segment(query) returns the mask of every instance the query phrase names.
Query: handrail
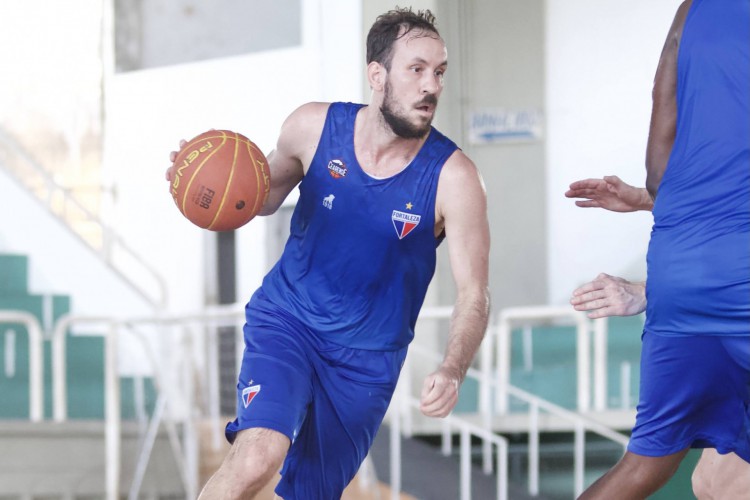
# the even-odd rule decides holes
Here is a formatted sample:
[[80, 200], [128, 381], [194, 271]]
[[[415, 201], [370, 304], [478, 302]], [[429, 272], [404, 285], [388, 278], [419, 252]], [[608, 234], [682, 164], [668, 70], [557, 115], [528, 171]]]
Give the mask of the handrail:
[[70, 314], [65, 314], [57, 320], [52, 330], [51, 343], [52, 394], [53, 416], [54, 422], [62, 422], [67, 420], [67, 394], [66, 371], [67, 364], [66, 353], [66, 333], [73, 323], [102, 324], [105, 330], [111, 329], [112, 318], [101, 316], [82, 316]]
[[[475, 425], [453, 414], [449, 414], [442, 421], [444, 433], [450, 433], [450, 428], [458, 428], [460, 436], [460, 500], [471, 500], [471, 454], [470, 445], [472, 436], [477, 437], [488, 443], [497, 447], [497, 469], [496, 496], [497, 500], [507, 500], [508, 496], [508, 441], [503, 437], [494, 433], [490, 430]], [[401, 453], [400, 448], [401, 422], [403, 410], [402, 405], [397, 403], [391, 406], [395, 413], [390, 421], [391, 428], [390, 441], [391, 485], [391, 496], [392, 500], [400, 499], [401, 481]], [[397, 398], [408, 407], [420, 409], [420, 401], [409, 395], [400, 394], [397, 389]], [[450, 449], [442, 449], [444, 455], [450, 455]]]
[[[461, 500], [470, 500], [470, 437], [475, 436], [482, 440], [484, 455], [483, 470], [488, 474], [495, 470], [498, 476], [498, 498], [507, 499], [507, 440], [493, 432], [491, 394], [518, 398], [529, 404], [529, 490], [532, 495], [538, 493], [539, 464], [539, 412], [544, 411], [573, 422], [575, 435], [575, 488], [578, 493], [583, 487], [583, 475], [586, 430], [594, 432], [623, 446], [627, 445], [627, 437], [600, 423], [531, 394], [509, 384], [498, 386], [498, 377], [493, 376], [492, 357], [493, 343], [500, 333], [494, 326], [488, 329], [489, 334], [482, 344], [479, 369], [469, 368], [467, 376], [479, 381], [481, 425], [476, 425], [457, 415], [451, 413], [443, 422], [443, 454], [450, 454], [450, 433], [456, 429], [461, 436]], [[112, 500], [119, 487], [120, 447], [120, 405], [117, 366], [117, 335], [119, 328], [137, 325], [159, 326], [199, 324], [216, 326], [230, 322], [234, 324], [243, 318], [241, 304], [233, 304], [225, 306], [218, 306], [187, 315], [160, 315], [122, 319], [95, 317], [79, 317], [67, 315], [57, 321], [52, 335], [53, 373], [53, 414], [56, 421], [67, 419], [65, 376], [65, 334], [72, 324], [78, 322], [101, 323], [108, 329], [105, 336], [106, 368], [106, 414], [107, 498]], [[419, 407], [419, 401], [410, 395], [410, 369], [407, 361], [392, 407], [396, 416], [392, 424], [399, 435], [409, 435], [411, 409]], [[420, 319], [447, 319], [452, 313], [453, 307], [424, 308]], [[442, 358], [440, 353], [426, 349], [415, 343], [410, 347], [412, 353], [439, 363]], [[392, 459], [392, 491], [400, 490], [400, 456]], [[392, 443], [392, 450], [399, 451], [396, 444]], [[535, 308], [539, 311], [551, 308]]]
[[[576, 496], [582, 492], [584, 487], [585, 431], [589, 430], [621, 445], [625, 451], [629, 438], [598, 422], [537, 397], [510, 384], [510, 322], [524, 320], [528, 321], [572, 319], [576, 326], [577, 336], [577, 412], [587, 412], [590, 408], [590, 331], [589, 322], [585, 314], [565, 308], [541, 306], [505, 309], [500, 312], [496, 334], [497, 346], [496, 369], [498, 373], [494, 379], [487, 372], [488, 368], [484, 367], [481, 380], [489, 386], [494, 385], [499, 415], [508, 414], [508, 396], [512, 395], [526, 402], [530, 407], [529, 432], [529, 492], [532, 496], [539, 493], [539, 410], [541, 409], [574, 423], [574, 488]], [[594, 374], [600, 376], [594, 379], [595, 406], [596, 410], [603, 409], [606, 390], [606, 378], [599, 375], [606, 370], [606, 324], [595, 323], [594, 352]], [[492, 409], [488, 406], [489, 412], [483, 419], [486, 424], [490, 423]], [[486, 443], [483, 455], [487, 456]]]
[[593, 372], [594, 388], [594, 410], [599, 411], [604, 411], [607, 407], [607, 373], [608, 325], [607, 318], [598, 318], [593, 320], [594, 352]]
[[80, 316], [67, 314], [58, 319], [52, 331], [52, 369], [53, 391], [53, 419], [59, 422], [67, 419], [66, 365], [65, 352], [66, 339], [65, 334], [73, 322], [98, 323], [100, 324], [114, 322], [119, 325], [134, 325], [141, 324], [164, 325], [188, 322], [231, 320], [236, 320], [241, 313], [238, 303], [224, 306], [213, 306], [201, 312], [182, 315], [160, 315], [137, 317], [125, 319], [116, 319], [108, 317], [94, 316]]
[[[122, 319], [88, 316], [65, 315], [56, 322], [52, 335], [53, 419], [58, 422], [67, 420], [67, 402], [65, 344], [67, 330], [75, 323], [101, 324], [105, 326], [105, 413], [106, 499], [111, 500], [118, 498], [120, 478], [121, 427], [119, 377], [117, 370], [117, 335], [120, 328], [136, 325], [149, 325], [158, 326], [182, 324], [194, 322], [217, 324], [226, 321], [235, 322], [242, 317], [238, 303], [226, 306], [219, 306], [207, 309], [201, 312], [187, 315], [160, 315]], [[187, 457], [183, 457], [184, 463], [178, 463], [182, 479], [189, 496], [195, 496], [197, 488], [197, 466], [196, 461]], [[141, 454], [136, 470], [142, 472], [140, 460], [148, 460], [148, 454]], [[144, 337], [140, 335], [135, 336], [148, 351], [148, 346]], [[133, 487], [140, 488], [140, 477], [136, 477]], [[188, 445], [191, 453], [197, 452], [194, 446]], [[159, 366], [152, 366], [158, 376]]]
[[531, 405], [532, 404], [549, 413], [559, 417], [573, 422], [582, 424], [587, 430], [624, 446], [628, 445], [629, 437], [619, 432], [600, 422], [579, 413], [569, 410], [514, 386], [511, 385], [507, 387], [508, 393], [518, 398]]
[[44, 375], [43, 352], [43, 342], [42, 329], [39, 322], [36, 317], [26, 311], [14, 310], [0, 310], [0, 323], [22, 323], [26, 326], [29, 342], [29, 417], [32, 422], [40, 422], [43, 418], [43, 383]]
[[[569, 307], [539, 306], [530, 307], [514, 307], [501, 310], [498, 316], [496, 353], [497, 385], [496, 402], [500, 415], [508, 412], [508, 398], [504, 391], [505, 386], [510, 384], [511, 323], [522, 321], [540, 321], [563, 320], [572, 321], [576, 327], [577, 337], [577, 407], [580, 412], [587, 412], [590, 408], [591, 377], [590, 372], [590, 329], [588, 320], [584, 313], [574, 310]], [[596, 378], [594, 384], [602, 384]], [[602, 337], [597, 336], [597, 341]]]
[[[626, 448], [629, 437], [597, 421], [534, 395], [507, 383], [503, 393], [522, 400], [530, 406], [529, 435], [529, 491], [532, 496], [538, 494], [539, 460], [539, 440], [540, 428], [538, 414], [540, 409], [572, 423], [576, 437], [574, 471], [576, 490], [579, 494], [582, 490], [584, 471], [583, 467], [585, 451], [583, 438], [578, 434], [588, 431], [593, 432]], [[471, 368], [467, 371], [467, 378], [478, 380], [481, 394], [485, 385], [491, 390], [497, 384], [497, 380], [488, 375], [484, 366], [482, 370]], [[483, 468], [486, 473], [492, 473], [492, 466], [491, 441], [483, 440]], [[480, 405], [480, 411], [484, 428], [492, 431], [492, 413], [489, 407]], [[436, 362], [440, 361], [441, 355], [413, 345], [410, 350], [415, 354], [419, 354]], [[443, 447], [449, 442], [449, 436], [443, 434]], [[495, 393], [501, 392], [495, 387]], [[489, 339], [484, 340], [489, 344]]]
[[[147, 260], [130, 247], [114, 228], [107, 224], [82, 204], [65, 188], [59, 185], [51, 175], [13, 138], [0, 127], [0, 141], [38, 175], [43, 181], [46, 188], [46, 200], [36, 194], [37, 199], [43, 203], [48, 212], [60, 220], [85, 244], [97, 252], [104, 262], [117, 271], [120, 276], [140, 295], [151, 304], [156, 307], [164, 307], [167, 302], [167, 289], [166, 282], [157, 269], [149, 264]], [[97, 226], [101, 232], [101, 243], [98, 247], [81, 235], [69, 222], [65, 215], [68, 211], [68, 207], [72, 207], [83, 216], [83, 220]], [[123, 255], [138, 266], [145, 276], [151, 283], [147, 286], [142, 281], [136, 282], [132, 276], [132, 271], [126, 272], [120, 268], [115, 254], [115, 250], [121, 250]], [[52, 205], [52, 201], [54, 193], [61, 193], [63, 204], [62, 210], [55, 210]], [[25, 184], [23, 177], [18, 175], [12, 168], [7, 168], [8, 173], [14, 176], [20, 183]]]
[[[468, 368], [466, 376], [477, 380], [479, 385], [479, 410], [485, 430], [492, 431], [492, 416], [491, 393], [495, 392], [497, 402], [505, 401], [505, 412], [499, 411], [500, 416], [507, 413], [507, 400], [510, 395], [529, 404], [529, 470], [528, 487], [530, 495], [535, 496], [539, 494], [539, 411], [543, 410], [572, 423], [574, 428], [574, 488], [577, 495], [583, 492], [585, 455], [585, 431], [593, 432], [626, 448], [629, 438], [602, 423], [538, 397], [510, 384], [509, 375], [510, 358], [509, 332], [510, 320], [528, 320], [575, 319], [578, 336], [578, 376], [579, 408], [581, 404], [581, 390], [588, 392], [590, 384], [580, 382], [583, 375], [588, 377], [590, 352], [588, 348], [589, 336], [589, 324], [586, 316], [566, 308], [541, 306], [537, 307], [511, 308], [500, 311], [498, 328], [489, 327], [479, 353], [480, 369]], [[606, 324], [597, 323], [595, 327], [595, 373], [607, 370], [599, 366], [606, 363]], [[492, 472], [492, 441], [483, 439], [483, 471], [488, 474]], [[438, 363], [443, 359], [440, 354], [414, 344], [409, 349], [414, 354], [418, 354]], [[437, 308], [428, 312], [431, 319], [445, 319], [451, 316], [450, 308]], [[507, 341], [504, 351], [498, 345], [498, 351], [509, 356], [496, 356], [496, 365], [492, 367], [492, 340], [497, 340], [498, 344]], [[450, 435], [443, 431], [443, 451], [448, 454], [450, 447]], [[492, 368], [498, 372], [509, 371], [501, 385], [502, 376], [492, 377]], [[406, 362], [404, 378], [408, 381], [410, 364]], [[397, 401], [394, 406], [403, 412], [403, 402]], [[507, 331], [500, 330], [504, 319]], [[581, 369], [582, 356], [585, 361], [585, 368]], [[410, 383], [405, 386], [408, 395]], [[407, 425], [412, 425], [409, 419]]]

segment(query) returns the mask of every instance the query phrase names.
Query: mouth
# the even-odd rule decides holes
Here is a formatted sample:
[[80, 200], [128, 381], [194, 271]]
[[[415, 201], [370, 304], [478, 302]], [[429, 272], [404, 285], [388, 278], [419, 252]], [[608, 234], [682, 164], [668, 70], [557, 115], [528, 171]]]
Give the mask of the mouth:
[[427, 95], [419, 102], [415, 105], [415, 109], [423, 113], [428, 114], [434, 114], [437, 104], [437, 100], [435, 96], [431, 95]]

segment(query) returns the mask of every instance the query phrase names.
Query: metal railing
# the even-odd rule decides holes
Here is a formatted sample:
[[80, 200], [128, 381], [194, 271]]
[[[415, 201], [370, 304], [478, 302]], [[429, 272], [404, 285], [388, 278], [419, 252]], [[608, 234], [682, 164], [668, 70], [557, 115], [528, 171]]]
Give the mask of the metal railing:
[[20, 323], [25, 326], [28, 334], [29, 344], [29, 419], [33, 422], [40, 422], [43, 418], [43, 386], [44, 374], [43, 351], [43, 340], [42, 329], [36, 317], [29, 313], [24, 311], [8, 310], [2, 310], [0, 313], [0, 323]]
[[[497, 371], [497, 383], [496, 404], [500, 415], [508, 412], [508, 398], [504, 388], [509, 385], [510, 379], [511, 355], [511, 325], [522, 323], [527, 325], [541, 322], [562, 321], [572, 323], [576, 326], [577, 374], [577, 409], [581, 412], [587, 412], [590, 408], [591, 381], [590, 324], [584, 313], [576, 311], [569, 307], [559, 307], [540, 306], [536, 307], [519, 307], [503, 309], [499, 312], [496, 329], [497, 345], [495, 366]], [[597, 394], [604, 393], [600, 388], [602, 381], [598, 379], [594, 379]], [[602, 371], [599, 365], [606, 362], [606, 358], [599, 358], [597, 362], [597, 372]], [[597, 335], [597, 341], [601, 341], [601, 337]], [[599, 347], [596, 352], [602, 352]]]
[[[105, 342], [105, 421], [106, 499], [115, 500], [120, 488], [121, 420], [117, 340], [124, 329], [135, 334], [151, 359], [159, 398], [139, 457], [130, 497], [135, 498], [146, 467], [157, 428], [162, 420], [166, 425], [188, 497], [197, 494], [197, 436], [192, 424], [192, 411], [184, 412], [181, 420], [184, 446], [180, 445], [174, 421], [164, 415], [174, 396], [164, 392], [166, 375], [150, 349], [149, 341], [137, 328], [182, 328], [184, 338], [203, 336], [209, 353], [205, 358], [207, 377], [208, 409], [217, 429], [221, 428], [218, 411], [218, 356], [210, 355], [213, 335], [205, 335], [211, 328], [242, 323], [244, 319], [241, 303], [201, 311], [192, 315], [166, 316], [120, 319], [97, 317], [64, 316], [56, 322], [52, 335], [53, 419], [58, 422], [67, 420], [65, 342], [67, 333], [74, 324], [100, 324]], [[461, 437], [460, 454], [461, 500], [470, 500], [471, 436], [482, 441], [482, 468], [485, 474], [497, 473], [497, 499], [507, 499], [507, 441], [493, 431], [494, 419], [507, 416], [507, 399], [512, 396], [528, 404], [529, 467], [528, 490], [533, 496], [539, 493], [539, 457], [540, 413], [545, 412], [572, 423], [574, 435], [574, 470], [576, 495], [582, 491], [585, 460], [585, 431], [596, 433], [624, 447], [628, 438], [606, 426], [571, 410], [563, 408], [511, 385], [499, 374], [510, 362], [508, 349], [500, 349], [495, 346], [508, 341], [509, 333], [500, 328], [503, 320], [532, 316], [531, 321], [558, 316], [559, 308], [533, 308], [534, 314], [516, 309], [499, 313], [500, 325], [491, 326], [481, 346], [477, 369], [470, 367], [466, 376], [477, 381], [479, 389], [478, 413], [482, 422], [478, 425], [461, 415], [452, 414], [442, 421], [443, 454], [451, 454], [452, 433], [457, 432]], [[411, 368], [417, 356], [437, 365], [442, 359], [442, 353], [421, 346], [416, 341], [412, 346], [391, 406], [391, 425], [395, 435], [411, 436], [413, 432], [413, 410], [419, 407], [419, 401], [411, 392]], [[15, 311], [0, 311], [0, 322], [18, 322], [27, 325], [30, 341], [30, 417], [32, 421], [42, 421], [43, 339], [38, 322], [31, 314]], [[190, 382], [196, 362], [185, 345], [176, 353], [184, 361], [182, 379], [185, 383], [179, 396], [191, 408], [195, 407]], [[392, 491], [399, 491], [401, 482], [401, 459], [397, 445], [392, 446], [391, 479]], [[451, 317], [452, 307], [424, 308], [420, 319], [446, 320]], [[190, 327], [200, 327], [198, 334], [190, 336]], [[578, 380], [578, 389], [589, 387]], [[504, 411], [498, 411], [505, 400]], [[578, 374], [589, 372], [579, 368]], [[581, 354], [579, 333], [579, 364]], [[220, 439], [220, 429], [215, 438]]]
[[[164, 390], [167, 378], [147, 339], [137, 331], [137, 327], [181, 327], [187, 329], [190, 325], [215, 326], [226, 324], [235, 324], [244, 318], [236, 305], [210, 309], [191, 315], [166, 316], [120, 319], [66, 315], [58, 320], [53, 331], [52, 340], [53, 417], [58, 423], [67, 420], [67, 396], [65, 346], [67, 332], [73, 324], [98, 324], [103, 326], [105, 346], [105, 449], [106, 463], [105, 492], [107, 500], [116, 500], [120, 492], [121, 417], [117, 343], [118, 335], [126, 328], [143, 346], [155, 377], [158, 396], [155, 410], [137, 462], [129, 498], [137, 498], [159, 425], [164, 422], [186, 493], [187, 498], [197, 497], [198, 465], [197, 434], [192, 421], [193, 367], [188, 361], [183, 364], [181, 401], [189, 408], [181, 420], [184, 445], [180, 444], [174, 420], [165, 418], [165, 411], [175, 398]], [[218, 378], [217, 356], [207, 356], [209, 379]], [[218, 383], [208, 383], [209, 401], [218, 401]], [[182, 361], [191, 360], [191, 353], [183, 346], [176, 351]], [[219, 427], [218, 404], [212, 404], [212, 420]]]
[[[496, 468], [498, 472], [496, 480], [496, 500], [508, 500], [508, 443], [506, 439], [485, 428], [480, 427], [454, 414], [450, 414], [441, 421], [444, 436], [449, 436], [448, 440], [444, 438], [441, 453], [445, 456], [451, 456], [452, 436], [453, 430], [457, 429], [460, 436], [459, 482], [460, 500], [471, 500], [472, 496], [471, 491], [471, 437], [474, 436], [496, 448]], [[404, 410], [419, 409], [420, 401], [408, 394], [398, 391], [394, 397], [396, 403], [392, 405], [394, 413], [389, 420], [391, 426], [390, 433], [390, 488], [392, 500], [400, 499], [402, 462], [401, 455], [400, 437], [405, 434], [401, 422]]]
[[[585, 315], [566, 308], [540, 306], [527, 308], [509, 308], [499, 312], [497, 326], [490, 326], [480, 348], [479, 359], [479, 369], [469, 368], [466, 376], [477, 381], [479, 396], [478, 408], [483, 430], [492, 434], [495, 418], [502, 418], [508, 415], [508, 398], [513, 397], [519, 399], [529, 406], [528, 432], [529, 448], [528, 492], [531, 496], [539, 495], [539, 461], [540, 411], [544, 411], [570, 423], [574, 433], [574, 487], [576, 497], [584, 490], [585, 454], [585, 431], [593, 432], [623, 447], [624, 453], [629, 437], [597, 421], [533, 395], [510, 384], [510, 322], [532, 324], [542, 321], [559, 320], [573, 320], [577, 333], [577, 399], [578, 411], [587, 411], [589, 407], [588, 393], [591, 389], [590, 376], [590, 324]], [[404, 419], [404, 434], [412, 435], [413, 418], [406, 409], [417, 401], [411, 395], [410, 369], [414, 354], [428, 359], [437, 366], [442, 361], [442, 354], [422, 347], [416, 342], [410, 346], [410, 355], [402, 373], [403, 388], [394, 396], [400, 417]], [[484, 474], [490, 474], [493, 470], [493, 446], [498, 446], [496, 441], [474, 434], [482, 439], [482, 463]], [[424, 309], [420, 319], [448, 320], [452, 313], [452, 307]], [[594, 373], [606, 372], [606, 349], [595, 343], [596, 358]], [[595, 323], [595, 342], [606, 340], [606, 327]], [[443, 450], [446, 454], [452, 436], [443, 426]], [[462, 500], [468, 500], [471, 496], [463, 496], [465, 491], [462, 484]], [[507, 470], [499, 470], [500, 475], [507, 476]], [[499, 486], [498, 499], [502, 493]], [[497, 409], [493, 408], [493, 398]], [[598, 386], [595, 380], [595, 391]], [[493, 364], [493, 349], [495, 353]]]

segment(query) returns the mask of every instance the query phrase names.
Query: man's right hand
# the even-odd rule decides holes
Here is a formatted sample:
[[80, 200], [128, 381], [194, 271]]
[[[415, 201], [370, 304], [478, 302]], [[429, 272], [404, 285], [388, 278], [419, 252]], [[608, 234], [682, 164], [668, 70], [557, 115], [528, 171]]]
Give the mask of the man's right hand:
[[587, 315], [592, 319], [613, 316], [629, 316], [638, 314], [644, 311], [646, 307], [645, 282], [630, 282], [622, 278], [601, 273], [591, 282], [585, 284], [575, 290], [570, 302], [577, 311], [589, 311]]
[[653, 201], [645, 188], [637, 188], [626, 183], [616, 176], [606, 176], [602, 179], [588, 179], [577, 181], [571, 184], [569, 189], [564, 195], [569, 198], [586, 198], [575, 202], [577, 206], [586, 208], [591, 207], [597, 207], [616, 212], [631, 212], [641, 210], [651, 211], [653, 205]]
[[[174, 163], [179, 152], [177, 151], [171, 151], [169, 155], [170, 162], [173, 164], [169, 166], [165, 173], [165, 179], [171, 184], [174, 177], [174, 173], [175, 167]], [[182, 139], [179, 143], [180, 149], [181, 149], [187, 144], [186, 140]]]

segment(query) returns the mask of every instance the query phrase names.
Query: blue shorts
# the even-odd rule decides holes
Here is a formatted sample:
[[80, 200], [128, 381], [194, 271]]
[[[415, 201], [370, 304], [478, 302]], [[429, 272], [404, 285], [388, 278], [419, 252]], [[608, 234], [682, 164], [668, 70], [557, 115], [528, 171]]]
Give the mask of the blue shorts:
[[273, 304], [259, 290], [246, 306], [245, 349], [237, 388], [238, 394], [237, 419], [226, 426], [226, 438], [232, 443], [239, 430], [256, 427], [273, 429], [289, 437], [292, 442], [281, 472], [282, 476], [275, 492], [285, 500], [340, 498], [344, 489], [355, 475], [366, 456], [387, 409], [407, 352], [406, 348], [396, 351], [370, 351], [348, 348], [323, 341], [295, 318]]
[[633, 453], [648, 456], [665, 456], [689, 448], [715, 448], [722, 454], [733, 452], [750, 463], [750, 336], [662, 336], [644, 331], [642, 341], [640, 393], [636, 421], [628, 448]]

